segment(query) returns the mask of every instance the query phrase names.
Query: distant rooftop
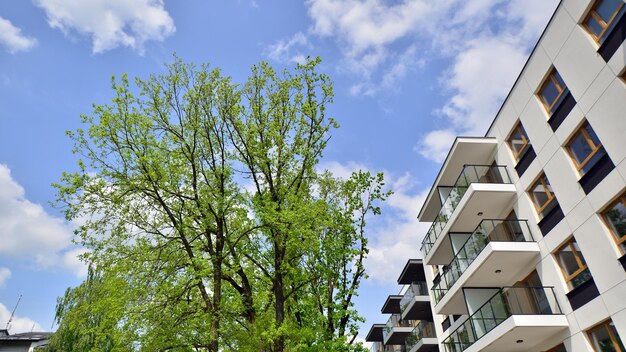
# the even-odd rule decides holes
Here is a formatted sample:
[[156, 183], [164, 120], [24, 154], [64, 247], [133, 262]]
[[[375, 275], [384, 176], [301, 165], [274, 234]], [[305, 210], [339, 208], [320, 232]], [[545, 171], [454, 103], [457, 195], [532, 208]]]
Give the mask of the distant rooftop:
[[47, 339], [53, 333], [47, 332], [30, 332], [8, 335], [8, 331], [7, 333], [6, 330], [0, 330], [0, 341], [39, 341]]

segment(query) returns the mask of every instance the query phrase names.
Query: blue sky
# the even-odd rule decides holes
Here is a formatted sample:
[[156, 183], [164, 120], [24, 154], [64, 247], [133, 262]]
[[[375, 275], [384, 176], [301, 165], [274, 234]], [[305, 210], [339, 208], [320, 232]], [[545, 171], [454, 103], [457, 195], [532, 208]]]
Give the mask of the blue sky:
[[111, 98], [110, 79], [112, 75], [144, 76], [162, 71], [174, 52], [186, 61], [215, 65], [241, 83], [252, 65], [264, 59], [277, 67], [291, 67], [308, 55], [323, 57], [322, 70], [334, 79], [336, 98], [329, 110], [342, 127], [334, 132], [321, 166], [343, 176], [358, 168], [386, 172], [388, 183], [395, 192], [383, 210], [383, 215], [370, 223], [370, 256], [366, 264], [370, 277], [363, 285], [356, 306], [367, 320], [360, 334], [363, 338], [372, 323], [385, 321], [379, 310], [387, 295], [399, 292], [395, 280], [406, 260], [418, 256], [418, 244], [428, 226], [415, 220], [425, 196], [455, 135], [483, 135], [557, 4], [557, 0], [312, 0], [302, 1], [246, 0], [212, 1], [106, 0], [8, 0], [0, 2], [0, 329], [4, 326], [19, 295], [24, 295], [10, 332], [51, 329], [56, 298], [68, 287], [81, 282], [85, 269], [75, 256], [82, 251], [71, 243], [73, 225], [64, 221], [59, 212], [49, 204], [56, 197], [51, 184], [58, 180], [63, 170], [74, 170], [76, 161], [64, 131], [80, 127], [80, 114], [90, 114], [92, 103], [105, 103]]

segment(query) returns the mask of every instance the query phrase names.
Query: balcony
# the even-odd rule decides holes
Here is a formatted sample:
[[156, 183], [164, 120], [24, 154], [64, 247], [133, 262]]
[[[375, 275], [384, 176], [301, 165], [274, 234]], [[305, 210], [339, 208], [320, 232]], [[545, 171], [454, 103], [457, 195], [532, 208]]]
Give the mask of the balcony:
[[386, 345], [404, 345], [406, 337], [410, 334], [413, 329], [413, 321], [409, 320], [403, 320], [399, 314], [391, 315], [383, 330], [383, 343]]
[[380, 342], [374, 342], [370, 348], [370, 352], [405, 352], [407, 351], [405, 346], [403, 345], [390, 345], [386, 346], [384, 345]]
[[434, 324], [433, 322], [422, 321], [419, 325], [415, 327], [412, 331], [407, 337], [405, 341], [406, 351], [409, 352], [432, 352], [439, 351], [438, 346]]
[[502, 215], [502, 211], [507, 208], [517, 193], [512, 183], [507, 170], [505, 166], [470, 165], [465, 165], [453, 186], [447, 188], [442, 195], [445, 195], [442, 206], [422, 242], [421, 250], [426, 264], [448, 264], [453, 256], [452, 247], [449, 236], [445, 236], [446, 233], [475, 227], [482, 218], [497, 218]]
[[381, 313], [386, 314], [400, 314], [402, 311], [400, 306], [400, 302], [403, 297], [402, 295], [390, 295], [386, 300], [381, 309]]
[[[548, 349], [555, 339], [560, 339], [559, 334], [567, 329], [569, 325], [558, 304], [552, 287], [506, 287], [498, 289], [468, 289], [468, 307], [471, 313], [468, 319], [452, 333], [442, 344], [445, 352], [480, 351], [491, 352], [512, 351], [534, 351]], [[488, 297], [482, 305], [482, 297]], [[478, 306], [477, 310], [471, 307]]]
[[435, 305], [436, 314], [467, 314], [462, 287], [498, 287], [507, 285], [516, 281], [520, 273], [533, 265], [540, 255], [540, 249], [534, 239], [526, 221], [516, 219], [514, 220], [483, 220], [471, 234], [450, 234], [452, 245], [456, 253], [454, 257], [444, 270], [439, 281], [432, 288]]
[[427, 287], [425, 282], [420, 282], [418, 283], [410, 284], [407, 289], [400, 302], [401, 315], [402, 319], [419, 320], [432, 320], [432, 314], [430, 304], [430, 299]]
[[420, 210], [418, 217], [420, 222], [432, 222], [438, 214], [443, 202], [439, 189], [443, 186], [453, 185], [464, 166], [469, 164], [478, 165], [490, 164], [496, 151], [498, 143], [496, 139], [492, 137], [457, 137], [454, 142], [425, 201], [423, 206]]

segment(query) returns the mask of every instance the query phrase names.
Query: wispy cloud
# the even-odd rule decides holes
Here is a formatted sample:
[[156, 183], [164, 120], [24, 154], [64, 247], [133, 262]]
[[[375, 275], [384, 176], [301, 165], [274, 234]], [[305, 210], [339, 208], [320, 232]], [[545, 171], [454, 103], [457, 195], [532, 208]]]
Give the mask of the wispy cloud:
[[33, 38], [26, 36], [21, 33], [21, 29], [15, 26], [8, 20], [0, 17], [0, 45], [4, 46], [9, 53], [14, 54], [21, 51], [27, 51], [31, 49], [36, 46], [37, 40]]
[[149, 41], [162, 41], [175, 32], [174, 22], [165, 8], [162, 0], [93, 0], [89, 1], [77, 0], [37, 0], [37, 4], [45, 10], [50, 27], [58, 29], [67, 34], [75, 32], [81, 35], [89, 36], [92, 41], [92, 53], [100, 53], [121, 46], [130, 47], [143, 55], [144, 49], [144, 44]]
[[513, 0], [403, 0], [392, 2], [381, 0], [307, 0], [308, 14], [312, 22], [309, 34], [334, 42], [341, 53], [344, 70], [353, 74], [355, 82], [350, 89], [350, 94], [369, 96], [388, 91], [404, 78], [410, 70], [417, 70], [429, 62], [444, 60], [451, 63], [441, 75], [439, 86], [447, 101], [432, 113], [438, 118], [434, 130], [423, 135], [416, 148], [421, 155], [439, 162], [449, 147], [438, 137], [445, 137], [448, 142], [450, 135], [483, 133], [519, 73], [524, 61], [557, 4], [559, 0]]
[[11, 176], [10, 170], [7, 166], [0, 164], [0, 227], [2, 231], [2, 241], [0, 241], [0, 256], [27, 263], [31, 263], [40, 268], [59, 267], [70, 271], [78, 276], [85, 275], [85, 265], [75, 258], [84, 251], [74, 248], [71, 241], [72, 235], [72, 226], [61, 219], [47, 213], [41, 205], [32, 202], [25, 198], [25, 191]]
[[[6, 281], [11, 276], [11, 272], [8, 268], [2, 267], [0, 267], [0, 287], [3, 287]], [[1, 319], [0, 321], [1, 323]]]
[[296, 32], [291, 38], [277, 41], [266, 49], [266, 55], [272, 60], [285, 63], [290, 62], [302, 63], [306, 62], [307, 52], [311, 50], [311, 45], [306, 35], [301, 32]]

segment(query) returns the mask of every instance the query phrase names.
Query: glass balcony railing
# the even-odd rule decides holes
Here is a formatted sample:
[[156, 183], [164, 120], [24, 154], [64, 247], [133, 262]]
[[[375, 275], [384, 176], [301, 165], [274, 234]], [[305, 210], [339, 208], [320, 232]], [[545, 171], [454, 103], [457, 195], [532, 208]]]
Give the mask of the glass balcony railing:
[[417, 325], [406, 339], [405, 342], [406, 350], [409, 351], [416, 345], [424, 338], [435, 338], [436, 334], [434, 324], [433, 322], [421, 321], [419, 325]]
[[434, 245], [437, 239], [440, 235], [448, 220], [462, 199], [470, 184], [475, 183], [489, 183], [508, 184], [512, 183], [505, 166], [471, 165], [465, 165], [454, 185], [451, 189], [447, 197], [443, 202], [440, 212], [436, 217], [422, 242], [421, 250], [424, 256], [428, 254]]
[[413, 326], [413, 321], [411, 320], [405, 320], [401, 319], [401, 315], [397, 314], [392, 314], [394, 315], [391, 315], [386, 324], [383, 330], [383, 341], [387, 341], [389, 337], [392, 333], [394, 327], [409, 327]]
[[562, 314], [554, 293], [553, 287], [506, 287], [500, 289], [484, 304], [476, 311], [443, 342], [444, 352], [462, 352], [512, 315], [555, 315]]
[[439, 280], [432, 288], [435, 304], [439, 302], [484, 249], [491, 242], [534, 242], [534, 239], [526, 221], [517, 219], [513, 220], [498, 220], [484, 219], [477, 227], [462, 246], [457, 252], [451, 262], [445, 268]]
[[390, 345], [386, 346], [382, 344], [384, 343], [378, 342], [374, 342], [370, 348], [370, 352], [406, 352], [407, 350], [405, 346], [403, 345]]
[[429, 296], [428, 289], [425, 282], [420, 282], [416, 283], [410, 284], [407, 290], [400, 301], [400, 307], [403, 314], [405, 310], [414, 299], [414, 297], [419, 296]]

